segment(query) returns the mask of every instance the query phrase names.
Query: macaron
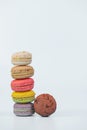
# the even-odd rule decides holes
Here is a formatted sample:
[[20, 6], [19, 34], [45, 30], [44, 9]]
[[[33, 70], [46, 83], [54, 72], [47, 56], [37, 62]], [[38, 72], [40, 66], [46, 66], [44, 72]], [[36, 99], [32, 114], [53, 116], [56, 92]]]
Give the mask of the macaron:
[[22, 104], [16, 103], [15, 103], [13, 107], [13, 111], [16, 116], [32, 116], [33, 115], [35, 111], [34, 112], [34, 107], [33, 103]]
[[12, 78], [17, 79], [22, 79], [32, 77], [34, 74], [34, 70], [32, 66], [14, 66], [13, 68], [12, 66], [11, 73]]
[[16, 91], [12, 92], [12, 98], [14, 102], [19, 103], [26, 103], [34, 101], [35, 97], [35, 92], [33, 90], [22, 92], [14, 92]]
[[11, 85], [12, 90], [15, 91], [19, 92], [24, 91], [32, 90], [34, 86], [34, 80], [31, 78], [28, 78], [24, 79], [20, 79], [12, 80]]
[[41, 116], [46, 117], [47, 117], [54, 113], [56, 109], [57, 104], [53, 96], [49, 94], [39, 94], [41, 95], [37, 96], [34, 102], [34, 106], [35, 112]]
[[26, 51], [20, 51], [22, 52], [17, 52], [12, 55], [11, 60], [12, 64], [15, 65], [27, 65], [31, 63], [32, 61], [32, 54]]

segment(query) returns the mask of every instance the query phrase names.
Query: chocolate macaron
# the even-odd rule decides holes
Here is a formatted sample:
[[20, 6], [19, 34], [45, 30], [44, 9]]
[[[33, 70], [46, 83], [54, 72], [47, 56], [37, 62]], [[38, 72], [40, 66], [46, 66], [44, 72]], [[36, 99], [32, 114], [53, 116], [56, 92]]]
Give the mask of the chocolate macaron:
[[41, 95], [37, 96], [34, 102], [34, 108], [36, 113], [44, 117], [45, 117], [49, 116], [55, 112], [56, 108], [57, 105], [55, 100], [53, 96], [49, 94], [39, 94]]

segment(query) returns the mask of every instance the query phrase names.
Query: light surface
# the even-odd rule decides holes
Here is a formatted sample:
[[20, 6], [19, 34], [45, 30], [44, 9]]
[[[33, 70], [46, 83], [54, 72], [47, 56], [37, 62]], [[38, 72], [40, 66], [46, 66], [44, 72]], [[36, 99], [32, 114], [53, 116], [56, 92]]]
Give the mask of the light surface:
[[[83, 130], [87, 130], [86, 119], [87, 121], [87, 1], [79, 0], [72, 1], [68, 0], [8, 0], [0, 0], [0, 130], [25, 130], [29, 129], [33, 130], [37, 129], [37, 130], [41, 129], [58, 130], [78, 130], [76, 129]], [[53, 95], [58, 105], [57, 110], [53, 115], [48, 118], [43, 118], [37, 115], [36, 113], [34, 117], [16, 117], [13, 113], [13, 102], [11, 96], [12, 91], [10, 85], [12, 79], [10, 71], [13, 66], [11, 63], [11, 56], [13, 53], [24, 50], [22, 51], [28, 51], [32, 53], [32, 62], [31, 64], [35, 70], [35, 73], [33, 77], [35, 81], [35, 86], [33, 90], [36, 92], [36, 96], [42, 93], [49, 93]]]
[[4, 129], [2, 130], [7, 130], [7, 128], [11, 130], [11, 129], [14, 130], [19, 130], [19, 129], [23, 130], [27, 129], [26, 130], [32, 129], [32, 130], [36, 129], [41, 130], [42, 128], [42, 130], [46, 129], [46, 130], [50, 129], [51, 130], [55, 129], [56, 130], [58, 129], [63, 130], [67, 129], [70, 130], [68, 129], [74, 130], [72, 129], [77, 130], [75, 129], [83, 130], [81, 129], [87, 130], [87, 112], [77, 111], [64, 111], [66, 112], [62, 111], [64, 112], [59, 112], [49, 117], [41, 117], [36, 114], [34, 116], [30, 117], [18, 117], [10, 113], [3, 113], [1, 114], [0, 112], [0, 122], [1, 120], [0, 128]]

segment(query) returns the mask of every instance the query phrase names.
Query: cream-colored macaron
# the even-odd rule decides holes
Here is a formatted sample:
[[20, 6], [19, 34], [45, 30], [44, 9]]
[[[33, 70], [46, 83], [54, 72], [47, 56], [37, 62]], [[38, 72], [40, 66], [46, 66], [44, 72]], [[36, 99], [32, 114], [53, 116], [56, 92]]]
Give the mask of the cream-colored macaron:
[[17, 52], [12, 55], [11, 60], [12, 64], [15, 65], [27, 65], [31, 63], [32, 61], [32, 54], [26, 51], [20, 51], [22, 52]]

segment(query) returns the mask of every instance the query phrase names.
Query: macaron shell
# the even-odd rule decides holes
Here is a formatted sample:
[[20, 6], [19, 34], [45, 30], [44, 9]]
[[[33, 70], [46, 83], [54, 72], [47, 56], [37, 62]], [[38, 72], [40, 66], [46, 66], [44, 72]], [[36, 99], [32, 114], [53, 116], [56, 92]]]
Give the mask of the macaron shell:
[[17, 116], [23, 116], [21, 117], [26, 116], [31, 116], [35, 113], [31, 111], [24, 112], [26, 111], [15, 111], [14, 109], [14, 114]]
[[31, 96], [33, 97], [27, 97], [23, 98], [23, 97], [18, 98], [12, 97], [13, 101], [17, 103], [26, 103], [33, 102], [35, 100], [35, 96]]
[[11, 74], [14, 79], [22, 79], [32, 77], [34, 74], [34, 70], [32, 66], [16, 66], [11, 69]]
[[11, 59], [27, 59], [32, 58], [32, 54], [26, 51], [19, 51], [21, 52], [17, 52], [13, 54]]
[[18, 109], [22, 108], [22, 109], [26, 108], [30, 108], [34, 107], [34, 104], [32, 103], [23, 104], [15, 103], [14, 106], [14, 108]]
[[23, 98], [35, 96], [35, 92], [32, 90], [24, 92], [12, 92], [12, 97], [15, 98]]

